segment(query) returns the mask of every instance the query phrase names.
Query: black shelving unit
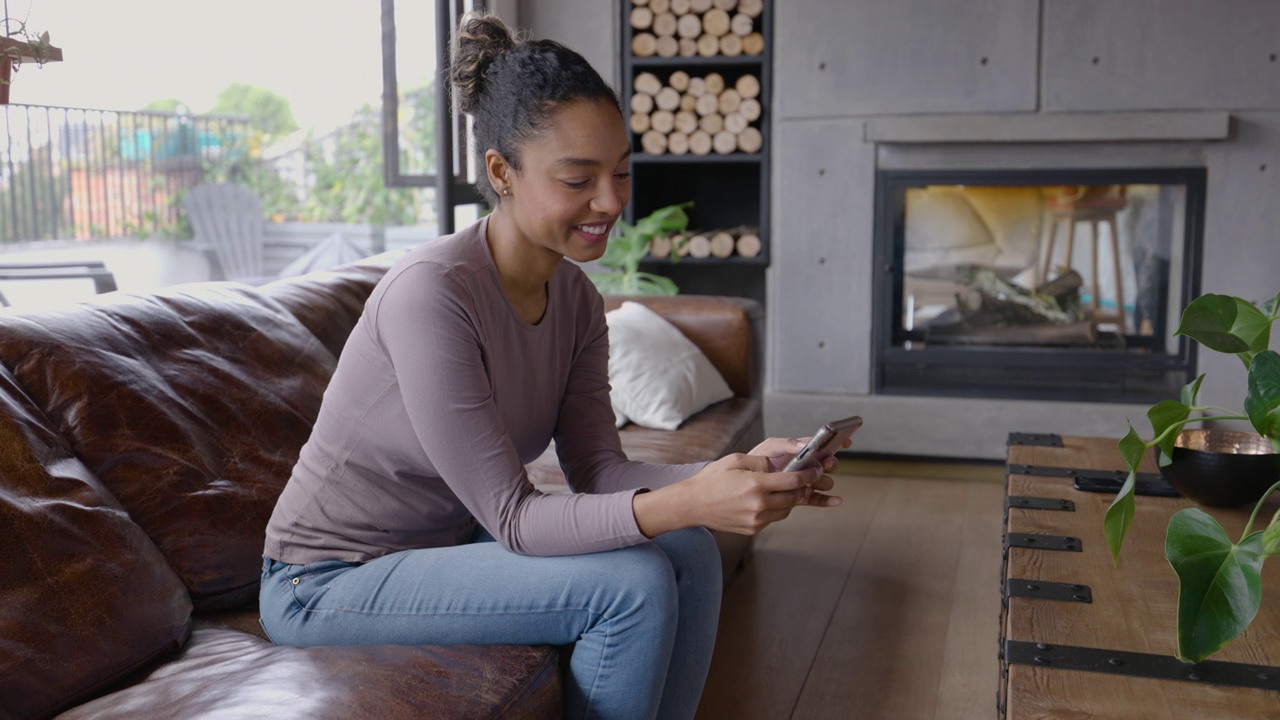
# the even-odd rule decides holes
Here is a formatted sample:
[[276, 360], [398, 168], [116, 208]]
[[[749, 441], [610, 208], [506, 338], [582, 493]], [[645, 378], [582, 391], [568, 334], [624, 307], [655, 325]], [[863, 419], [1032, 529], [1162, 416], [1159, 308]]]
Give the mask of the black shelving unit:
[[630, 14], [635, 5], [629, 0], [620, 0], [619, 46], [622, 52], [620, 98], [628, 116], [636, 76], [644, 72], [655, 74], [665, 87], [671, 74], [681, 70], [694, 79], [714, 72], [724, 78], [726, 88], [733, 87], [740, 76], [750, 74], [759, 79], [761, 116], [749, 124], [759, 130], [763, 140], [759, 152], [697, 155], [690, 153], [653, 155], [644, 153], [639, 134], [633, 134], [633, 199], [623, 217], [630, 223], [663, 206], [690, 201], [690, 232], [730, 229], [745, 226], [757, 228], [762, 250], [755, 258], [742, 256], [668, 259], [650, 258], [644, 261], [647, 270], [673, 277], [684, 292], [699, 294], [731, 294], [764, 299], [764, 270], [770, 262], [769, 211], [771, 80], [772, 56], [772, 0], [765, 0], [761, 14], [754, 19], [754, 30], [764, 36], [764, 49], [759, 55], [717, 56], [637, 57], [631, 54], [635, 31], [630, 25]]

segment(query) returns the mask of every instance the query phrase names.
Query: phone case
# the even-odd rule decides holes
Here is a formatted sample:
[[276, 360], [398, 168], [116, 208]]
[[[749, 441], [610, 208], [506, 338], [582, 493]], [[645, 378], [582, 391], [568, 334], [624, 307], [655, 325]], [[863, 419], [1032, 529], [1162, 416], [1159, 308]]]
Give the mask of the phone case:
[[820, 458], [832, 454], [839, 449], [862, 425], [862, 420], [860, 416], [854, 416], [824, 424], [805, 447], [788, 463], [784, 470], [788, 472], [802, 469], [809, 466], [814, 458]]

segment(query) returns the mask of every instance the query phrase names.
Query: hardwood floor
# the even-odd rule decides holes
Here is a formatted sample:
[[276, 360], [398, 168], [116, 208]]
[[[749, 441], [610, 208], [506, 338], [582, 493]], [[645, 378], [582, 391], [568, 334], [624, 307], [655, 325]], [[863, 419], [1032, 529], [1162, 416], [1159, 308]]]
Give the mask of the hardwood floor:
[[834, 492], [846, 501], [835, 509], [802, 508], [759, 534], [750, 564], [726, 588], [716, 652], [698, 716], [705, 720], [843, 719], [970, 720], [996, 717], [997, 659], [1003, 505], [1003, 466], [993, 465], [910, 463], [895, 461], [843, 459]]

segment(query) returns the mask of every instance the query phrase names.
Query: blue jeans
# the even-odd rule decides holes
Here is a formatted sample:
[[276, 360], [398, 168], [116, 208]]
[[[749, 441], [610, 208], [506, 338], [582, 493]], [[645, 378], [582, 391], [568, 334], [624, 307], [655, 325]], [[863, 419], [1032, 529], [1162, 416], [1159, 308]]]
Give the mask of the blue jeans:
[[665, 534], [648, 543], [603, 553], [554, 557], [524, 556], [506, 551], [481, 530], [468, 545], [403, 551], [360, 564], [335, 560], [295, 566], [265, 558], [260, 595], [261, 624], [275, 643], [294, 646], [392, 644], [467, 644], [574, 645], [565, 684], [565, 718], [693, 718], [705, 682], [715, 641], [722, 586], [719, 550], [706, 529], [691, 528]]

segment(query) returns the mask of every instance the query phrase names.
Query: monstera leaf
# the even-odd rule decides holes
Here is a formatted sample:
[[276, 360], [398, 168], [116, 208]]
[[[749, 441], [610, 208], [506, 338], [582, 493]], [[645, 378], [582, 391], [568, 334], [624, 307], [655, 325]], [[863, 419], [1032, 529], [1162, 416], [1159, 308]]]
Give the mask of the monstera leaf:
[[1181, 322], [1176, 334], [1190, 337], [1206, 347], [1219, 352], [1231, 354], [1252, 353], [1267, 349], [1269, 342], [1271, 319], [1253, 304], [1241, 298], [1223, 295], [1207, 294], [1193, 300], [1183, 312]]
[[1273, 351], [1268, 350], [1259, 353], [1254, 357], [1250, 366], [1248, 378], [1248, 391], [1244, 404], [1245, 411], [1255, 429], [1262, 435], [1271, 439], [1275, 451], [1280, 453], [1280, 355]]
[[1187, 508], [1175, 513], [1169, 524], [1166, 540], [1166, 557], [1179, 579], [1177, 654], [1180, 659], [1194, 663], [1219, 650], [1245, 630], [1257, 614], [1261, 600], [1260, 572], [1264, 558], [1263, 532], [1251, 533], [1238, 545], [1231, 543], [1224, 529], [1214, 518], [1196, 508]]

